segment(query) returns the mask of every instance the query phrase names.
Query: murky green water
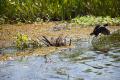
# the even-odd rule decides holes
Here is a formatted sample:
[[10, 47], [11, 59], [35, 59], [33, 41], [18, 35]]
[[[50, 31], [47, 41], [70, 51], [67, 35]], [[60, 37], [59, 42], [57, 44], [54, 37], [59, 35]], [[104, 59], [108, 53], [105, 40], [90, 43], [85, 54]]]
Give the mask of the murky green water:
[[85, 39], [86, 40], [78, 41], [78, 43], [77, 41], [76, 48], [72, 49], [68, 49], [56, 52], [54, 54], [50, 54], [46, 56], [38, 56], [36, 57], [32, 56], [20, 58], [16, 59], [18, 60], [0, 62], [0, 80], [104, 80], [120, 80], [120, 49], [112, 50], [107, 53], [104, 53], [97, 51], [92, 50], [91, 46], [90, 41]]

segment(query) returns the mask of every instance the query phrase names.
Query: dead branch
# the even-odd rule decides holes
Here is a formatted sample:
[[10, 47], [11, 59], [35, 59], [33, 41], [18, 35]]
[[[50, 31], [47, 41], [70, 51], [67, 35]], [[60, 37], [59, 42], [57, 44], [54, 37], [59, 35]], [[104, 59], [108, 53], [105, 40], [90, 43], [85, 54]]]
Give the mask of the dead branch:
[[67, 46], [67, 42], [70, 47], [71, 43], [71, 39], [69, 40], [69, 44], [66, 39], [67, 36], [64, 37], [60, 36], [56, 38], [51, 37], [51, 39], [46, 38], [48, 37], [42, 36], [44, 38], [42, 39], [44, 44], [47, 46], [54, 46], [58, 47], [63, 46]]

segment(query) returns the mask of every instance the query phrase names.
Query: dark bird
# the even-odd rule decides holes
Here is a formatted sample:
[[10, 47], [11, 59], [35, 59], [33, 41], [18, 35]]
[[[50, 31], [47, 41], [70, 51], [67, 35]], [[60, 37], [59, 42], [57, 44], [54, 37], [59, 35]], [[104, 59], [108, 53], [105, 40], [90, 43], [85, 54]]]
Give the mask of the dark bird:
[[93, 31], [90, 35], [95, 35], [96, 38], [99, 34], [100, 33], [106, 35], [110, 35], [110, 31], [105, 27], [109, 25], [107, 24], [102, 25], [104, 26], [98, 25], [97, 24]]

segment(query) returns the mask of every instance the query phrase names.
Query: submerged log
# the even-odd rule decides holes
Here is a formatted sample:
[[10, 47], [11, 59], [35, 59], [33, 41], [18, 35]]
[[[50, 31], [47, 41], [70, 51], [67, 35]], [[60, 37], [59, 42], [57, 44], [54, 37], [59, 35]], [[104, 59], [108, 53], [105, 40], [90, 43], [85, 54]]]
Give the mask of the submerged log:
[[63, 46], [67, 46], [67, 43], [70, 47], [71, 43], [71, 39], [70, 38], [69, 42], [67, 42], [66, 37], [58, 36], [60, 37], [55, 38], [51, 37], [51, 39], [49, 39], [45, 36], [41, 36], [44, 38], [42, 39], [44, 44], [47, 46], [53, 46], [58, 47]]

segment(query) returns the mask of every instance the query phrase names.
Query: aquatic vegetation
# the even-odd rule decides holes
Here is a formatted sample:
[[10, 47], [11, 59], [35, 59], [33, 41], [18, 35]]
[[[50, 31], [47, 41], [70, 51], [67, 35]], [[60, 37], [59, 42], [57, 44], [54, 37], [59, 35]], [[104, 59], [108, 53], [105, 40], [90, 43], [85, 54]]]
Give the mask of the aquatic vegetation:
[[0, 24], [4, 24], [5, 23], [5, 19], [4, 18], [0, 18]]
[[88, 72], [92, 72], [92, 69], [86, 69], [85, 72], [90, 73]]
[[82, 53], [82, 52], [77, 51], [79, 52], [69, 53], [71, 52], [66, 52], [62, 54], [61, 53], [61, 58], [67, 58], [71, 60], [78, 58]]
[[102, 72], [96, 72], [97, 75], [102, 75]]
[[120, 62], [120, 58], [118, 58], [113, 61], [111, 62]]
[[75, 63], [78, 62], [82, 62], [88, 60], [96, 58], [94, 57], [93, 57], [86, 55], [81, 51], [77, 50], [79, 51], [71, 52], [66, 52], [62, 53], [60, 58], [63, 59], [67, 59], [71, 62]]
[[19, 33], [18, 33], [16, 38], [18, 39], [15, 41], [15, 45], [17, 48], [22, 50], [28, 48], [35, 48], [43, 46], [38, 42], [40, 41], [30, 39], [27, 35]]
[[60, 75], [67, 75], [67, 70], [63, 68], [60, 68], [56, 70], [56, 73]]
[[77, 78], [74, 80], [84, 80], [84, 78]]
[[112, 64], [108, 63], [104, 65], [108, 66], [112, 66]]
[[120, 53], [120, 49], [118, 50], [112, 51], [115, 53]]
[[15, 43], [16, 43], [16, 47], [20, 49], [23, 49], [28, 48], [28, 36], [23, 34], [18, 33], [17, 35], [17, 39]]
[[111, 34], [112, 35], [107, 36], [103, 36], [103, 35], [96, 38], [93, 38], [92, 43], [93, 47], [98, 50], [108, 50], [115, 47], [118, 48], [120, 47], [120, 29], [116, 31]]
[[117, 18], [112, 18], [109, 16], [104, 17], [100, 16], [97, 17], [88, 15], [89, 16], [85, 16], [81, 17], [79, 16], [73, 19], [72, 20], [71, 22], [79, 24], [85, 26], [92, 26], [98, 24], [106, 24], [107, 23], [111, 25], [120, 25], [120, 18], [118, 17], [119, 18], [115, 17]]
[[108, 55], [112, 58], [119, 58], [120, 56], [120, 55], [110, 54]]

